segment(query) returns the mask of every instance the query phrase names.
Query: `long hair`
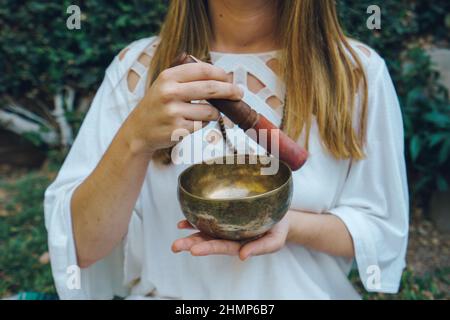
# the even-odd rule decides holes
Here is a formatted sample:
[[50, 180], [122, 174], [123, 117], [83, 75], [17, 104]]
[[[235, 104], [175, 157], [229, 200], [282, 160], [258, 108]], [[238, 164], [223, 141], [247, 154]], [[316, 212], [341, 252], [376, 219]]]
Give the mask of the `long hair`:
[[[279, 19], [277, 34], [282, 49], [279, 59], [280, 70], [286, 89], [283, 129], [291, 138], [297, 140], [304, 131], [304, 147], [308, 148], [309, 137], [313, 119], [315, 117], [323, 146], [337, 159], [363, 159], [365, 155], [364, 150], [366, 130], [368, 96], [367, 79], [360, 60], [352, 48], [339, 23], [335, 2], [328, 0], [283, 0], [278, 2], [277, 8]], [[186, 52], [203, 59], [208, 59], [210, 49], [209, 45], [212, 35], [211, 25], [209, 21], [207, 0], [171, 0], [166, 18], [160, 33], [160, 42], [151, 63], [148, 80], [149, 87], [163, 70], [169, 67], [180, 53]], [[161, 150], [155, 153], [154, 159], [170, 164], [170, 150]], [[361, 93], [360, 106], [355, 106], [357, 92]]]

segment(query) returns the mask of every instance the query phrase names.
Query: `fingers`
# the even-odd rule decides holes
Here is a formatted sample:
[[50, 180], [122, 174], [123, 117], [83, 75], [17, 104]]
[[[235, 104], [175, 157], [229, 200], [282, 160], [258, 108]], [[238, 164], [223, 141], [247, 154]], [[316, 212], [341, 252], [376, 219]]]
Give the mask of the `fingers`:
[[208, 122], [196, 121], [182, 119], [178, 121], [178, 124], [176, 129], [175, 129], [173, 134], [177, 137], [184, 137], [201, 129], [208, 125]]
[[196, 244], [206, 241], [211, 238], [208, 238], [204, 235], [201, 233], [196, 233], [187, 237], [176, 240], [172, 245], [172, 248], [171, 248], [174, 253], [178, 253], [182, 251], [188, 251]]
[[229, 77], [223, 69], [206, 63], [191, 63], [170, 68], [163, 71], [158, 78], [161, 85], [160, 88], [162, 99], [166, 101], [182, 100], [188, 102], [194, 100], [221, 99], [233, 100], [237, 101], [242, 99], [243, 95], [242, 89], [235, 85], [228, 82]]
[[241, 247], [240, 243], [235, 241], [221, 240], [211, 240], [209, 241], [199, 242], [194, 245], [190, 248], [190, 251], [193, 256], [198, 256], [219, 255], [228, 255], [233, 256], [238, 255]]
[[[230, 255], [237, 256], [242, 245], [238, 242], [225, 240], [220, 240], [214, 239], [200, 232], [184, 238], [179, 239], [175, 241], [172, 245], [172, 250], [174, 253], [178, 253], [182, 251], [190, 251], [193, 256], [223, 255]], [[179, 223], [182, 227], [186, 226], [185, 222], [183, 221]]]
[[186, 220], [184, 220], [180, 221], [177, 225], [178, 229], [185, 229], [192, 230], [196, 228]]
[[212, 80], [206, 80], [202, 81], [197, 81], [189, 82], [178, 85], [178, 93], [179, 97], [185, 101], [201, 100], [218, 99], [224, 99], [229, 100], [238, 101], [242, 99], [244, 94], [242, 89], [238, 86], [227, 82]]
[[197, 121], [203, 121], [207, 122], [212, 121], [216, 121], [219, 119], [220, 113], [217, 109], [208, 104], [194, 103], [187, 103], [180, 105], [180, 113], [186, 120]]
[[168, 128], [171, 141], [178, 142], [182, 139], [199, 130], [203, 128], [208, 125], [209, 121], [197, 121], [187, 120], [182, 116], [172, 119], [167, 128]]
[[[247, 260], [249, 257], [273, 253], [281, 249], [285, 243], [284, 239], [276, 234], [269, 233], [261, 238], [243, 245], [236, 241], [214, 239], [199, 232], [185, 238], [179, 239], [174, 242], [172, 246], [172, 252], [177, 253], [183, 251], [189, 251], [194, 256], [224, 255], [237, 256], [243, 261]], [[186, 229], [193, 227], [186, 221], [182, 221], [178, 225], [179, 228]]]
[[[252, 256], [256, 256], [273, 253], [283, 248], [285, 244], [288, 231], [287, 223], [279, 223], [266, 233], [263, 237], [245, 244], [235, 241], [214, 239], [200, 232], [192, 235], [186, 238], [176, 240], [172, 247], [173, 252], [190, 251], [193, 256], [223, 255], [238, 256], [243, 262]], [[178, 229], [190, 229], [194, 227], [187, 221], [183, 220], [178, 223]]]
[[170, 105], [167, 111], [170, 119], [168, 123], [173, 126], [174, 130], [171, 135], [182, 138], [194, 132], [203, 128], [211, 121], [217, 121], [220, 115], [219, 111], [215, 108], [208, 104], [194, 103], [175, 103]]
[[224, 70], [216, 66], [206, 63], [190, 63], [173, 67], [165, 70], [160, 74], [159, 78], [163, 80], [170, 80], [175, 81], [181, 83], [194, 81], [205, 80], [227, 81], [228, 77]]
[[270, 233], [270, 232], [261, 238], [254, 241], [248, 243], [243, 246], [239, 253], [240, 260], [245, 260], [252, 256], [256, 256], [260, 255], [273, 253], [279, 250], [284, 246], [285, 242], [285, 238], [276, 233]]

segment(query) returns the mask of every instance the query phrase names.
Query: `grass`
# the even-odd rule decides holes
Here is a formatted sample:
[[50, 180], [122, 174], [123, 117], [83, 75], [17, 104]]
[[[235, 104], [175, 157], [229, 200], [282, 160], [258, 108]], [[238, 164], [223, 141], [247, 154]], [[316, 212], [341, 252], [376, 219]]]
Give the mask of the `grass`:
[[349, 278], [365, 300], [427, 300], [450, 299], [450, 293], [444, 287], [450, 285], [450, 268], [445, 268], [443, 269], [438, 269], [432, 272], [427, 273], [421, 276], [416, 275], [409, 269], [405, 270], [402, 276], [401, 285], [399, 293], [394, 295], [386, 294], [368, 293], [364, 290], [358, 275], [356, 271], [352, 271]]
[[55, 293], [51, 272], [50, 265], [41, 263], [39, 259], [47, 250], [47, 236], [44, 224], [43, 207], [43, 197], [45, 189], [50, 181], [49, 177], [39, 172], [34, 172], [26, 175], [12, 183], [0, 181], [0, 187], [8, 196], [0, 198], [0, 208], [3, 208], [3, 213], [0, 217], [0, 297], [6, 297], [22, 291], [36, 291], [46, 293]]
[[[25, 291], [39, 292], [51, 294], [55, 293], [49, 262], [40, 262], [40, 257], [47, 252], [47, 237], [44, 224], [43, 205], [44, 191], [51, 181], [57, 168], [52, 168], [25, 174], [16, 179], [0, 179], [0, 299]], [[350, 278], [365, 299], [374, 300], [392, 299], [413, 300], [450, 299], [450, 294], [448, 290], [450, 283], [450, 268], [444, 268], [419, 276], [409, 269], [404, 272], [401, 285], [401, 291], [396, 295], [391, 295], [366, 293], [362, 288], [357, 272], [352, 272]]]

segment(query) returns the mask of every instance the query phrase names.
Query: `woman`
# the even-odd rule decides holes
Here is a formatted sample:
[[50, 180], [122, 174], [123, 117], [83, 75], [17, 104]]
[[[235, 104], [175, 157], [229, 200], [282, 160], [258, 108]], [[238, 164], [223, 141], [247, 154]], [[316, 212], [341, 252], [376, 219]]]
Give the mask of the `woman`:
[[[172, 0], [160, 36], [133, 42], [117, 56], [109, 68], [76, 140], [56, 180], [46, 192], [45, 209], [53, 273], [60, 298], [110, 299], [115, 295], [137, 298], [288, 299], [359, 299], [347, 277], [354, 259], [357, 263], [360, 276], [366, 290], [393, 293], [397, 291], [404, 266], [408, 227], [408, 198], [404, 164], [402, 119], [394, 87], [383, 59], [371, 49], [344, 36], [337, 20], [335, 2], [326, 0], [281, 1], [271, 0], [244, 1], [240, 0]], [[292, 206], [286, 217], [262, 238], [246, 244], [212, 239], [200, 233], [189, 234], [190, 225], [182, 217], [176, 195], [177, 177], [188, 164], [179, 164], [177, 156], [194, 141], [223, 151], [226, 143], [221, 135], [218, 111], [202, 101], [209, 98], [243, 100], [272, 121], [309, 150], [310, 157], [306, 165], [294, 175], [294, 192]], [[213, 62], [170, 67], [178, 54], [183, 51]], [[172, 132], [181, 128], [193, 133], [178, 143], [171, 140]], [[242, 138], [245, 134], [226, 120], [228, 134]], [[81, 284], [77, 287], [77, 269], [73, 265], [81, 267]], [[203, 121], [202, 131], [195, 123]]]

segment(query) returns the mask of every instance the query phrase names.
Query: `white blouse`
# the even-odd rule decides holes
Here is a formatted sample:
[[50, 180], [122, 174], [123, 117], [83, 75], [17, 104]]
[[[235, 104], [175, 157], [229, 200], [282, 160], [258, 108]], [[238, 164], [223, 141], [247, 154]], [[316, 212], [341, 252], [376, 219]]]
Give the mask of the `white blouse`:
[[[146, 71], [137, 61], [142, 53], [152, 55], [157, 39], [153, 37], [133, 42], [123, 59], [116, 57], [108, 69], [73, 146], [56, 179], [45, 193], [45, 216], [52, 270], [60, 299], [111, 299], [114, 295], [131, 298], [210, 299], [358, 299], [359, 296], [347, 278], [354, 261], [319, 252], [294, 244], [288, 244], [277, 253], [251, 258], [242, 263], [238, 257], [222, 256], [194, 257], [187, 253], [173, 254], [170, 248], [173, 241], [190, 233], [176, 228], [176, 223], [184, 218], [177, 200], [177, 177], [189, 164], [181, 158], [193, 141], [203, 143], [203, 147], [216, 148], [219, 155], [223, 147], [223, 140], [215, 145], [211, 144], [210, 135], [220, 133], [216, 121], [185, 138], [174, 149], [176, 164], [161, 168], [151, 162], [139, 197], [130, 221], [127, 235], [121, 244], [107, 257], [86, 269], [78, 270], [72, 226], [70, 203], [72, 193], [94, 169], [127, 116], [143, 96]], [[354, 241], [358, 272], [367, 291], [394, 293], [398, 291], [401, 274], [405, 264], [408, 230], [408, 193], [405, 168], [402, 118], [396, 93], [384, 60], [375, 52], [351, 41], [364, 65], [369, 85], [369, 101], [367, 158], [361, 161], [337, 160], [327, 153], [321, 144], [316, 124], [312, 126], [309, 144], [310, 157], [304, 167], [293, 174], [294, 192], [291, 209], [321, 214], [328, 213], [338, 216], [346, 225]], [[276, 57], [276, 52], [257, 54], [228, 54], [211, 52], [211, 56], [214, 64], [234, 74], [234, 81], [245, 89], [244, 101], [278, 125], [281, 121], [280, 110], [275, 110], [266, 103], [268, 97], [274, 96], [283, 102], [284, 86], [266, 63]], [[266, 86], [256, 94], [247, 88], [246, 73], [250, 73]], [[130, 68], [143, 77], [133, 93], [128, 88], [126, 78]], [[244, 142], [245, 134], [235, 126], [226, 130]], [[248, 150], [264, 152], [253, 143]]]

